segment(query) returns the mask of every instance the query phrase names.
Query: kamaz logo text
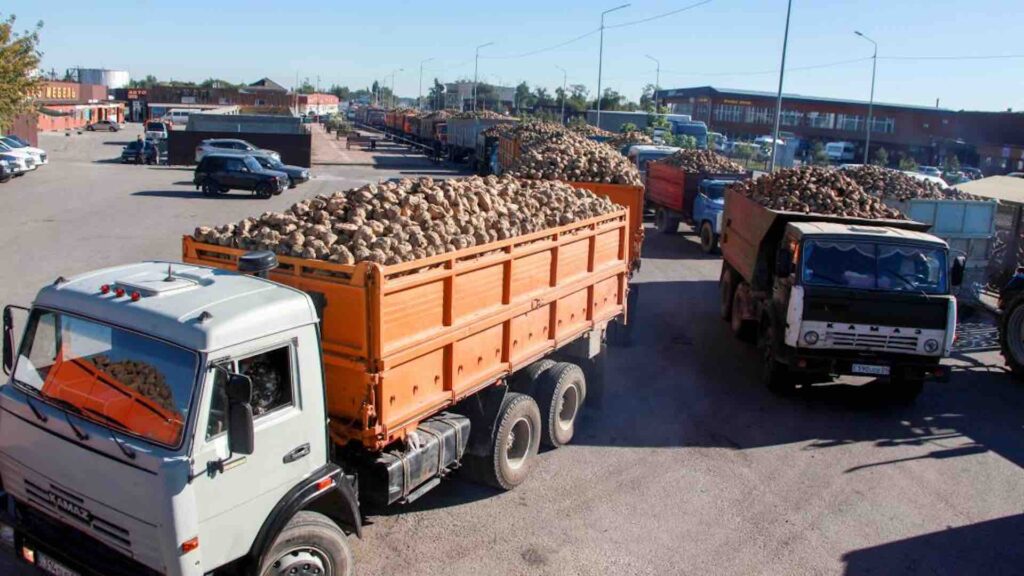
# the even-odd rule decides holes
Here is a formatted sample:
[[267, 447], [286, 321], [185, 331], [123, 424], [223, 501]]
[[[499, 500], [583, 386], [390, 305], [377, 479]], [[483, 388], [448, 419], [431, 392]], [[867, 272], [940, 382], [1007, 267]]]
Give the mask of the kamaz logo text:
[[51, 503], [57, 509], [78, 519], [87, 524], [91, 524], [92, 516], [90, 512], [79, 505], [66, 499], [61, 496], [54, 493], [50, 492], [48, 496]]

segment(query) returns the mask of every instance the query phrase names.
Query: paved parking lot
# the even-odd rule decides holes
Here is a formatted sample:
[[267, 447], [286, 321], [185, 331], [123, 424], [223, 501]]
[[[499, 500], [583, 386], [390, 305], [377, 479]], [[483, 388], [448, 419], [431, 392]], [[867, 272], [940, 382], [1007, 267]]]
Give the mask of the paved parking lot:
[[[587, 411], [572, 446], [542, 454], [531, 478], [514, 492], [499, 493], [454, 478], [410, 506], [371, 516], [362, 541], [353, 542], [359, 574], [419, 575], [622, 574], [1019, 574], [1024, 560], [1024, 387], [1002, 371], [990, 322], [978, 315], [963, 325], [952, 383], [930, 383], [914, 407], [891, 404], [879, 385], [852, 381], [806, 390], [790, 398], [775, 397], [758, 385], [758, 353], [734, 340], [717, 315], [717, 281], [721, 260], [702, 256], [692, 235], [662, 236], [649, 229], [642, 272], [637, 341], [632, 348], [611, 350], [605, 407]], [[288, 205], [297, 199], [378, 179], [424, 172], [443, 176], [447, 171], [419, 158], [391, 159], [373, 166], [314, 166], [316, 180], [265, 202], [240, 193], [206, 199], [190, 186], [191, 171], [174, 167], [123, 166], [107, 162], [133, 134], [44, 135], [40, 144], [51, 151], [52, 165], [0, 187], [6, 210], [0, 211], [0, 240], [5, 248], [0, 273], [0, 301], [27, 303], [40, 284], [92, 268], [146, 258], [177, 258], [181, 236], [198, 224], [220, 223]], [[1, 574], [18, 573], [0, 560]]]

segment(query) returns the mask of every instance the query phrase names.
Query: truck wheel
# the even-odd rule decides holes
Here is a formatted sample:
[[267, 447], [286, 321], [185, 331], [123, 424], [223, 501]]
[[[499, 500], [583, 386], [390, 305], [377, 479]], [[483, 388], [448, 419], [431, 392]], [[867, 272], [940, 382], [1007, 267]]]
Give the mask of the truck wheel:
[[771, 318], [764, 321], [765, 327], [762, 332], [760, 345], [763, 353], [762, 381], [768, 389], [777, 394], [784, 395], [792, 392], [795, 388], [794, 380], [788, 372], [787, 366], [776, 359], [775, 325]]
[[912, 404], [923, 390], [924, 380], [919, 377], [896, 377], [891, 379], [890, 384], [892, 388], [893, 399], [900, 404]]
[[1001, 351], [1007, 366], [1015, 378], [1019, 380], [1024, 380], [1024, 293], [1012, 299], [1000, 319], [999, 334], [999, 342]]
[[579, 366], [566, 362], [560, 362], [542, 373], [538, 383], [536, 398], [538, 402], [541, 416], [541, 442], [550, 447], [556, 448], [569, 443], [574, 435], [574, 425], [586, 394], [586, 383], [583, 371]]
[[702, 223], [700, 230], [700, 243], [703, 254], [712, 254], [718, 249], [718, 238], [712, 229], [711, 223], [706, 221]]
[[309, 511], [300, 511], [293, 516], [261, 560], [259, 572], [260, 576], [284, 576], [296, 574], [334, 576], [352, 576], [354, 561], [344, 533], [339, 527], [324, 515]]
[[489, 457], [477, 462], [479, 468], [473, 475], [481, 481], [501, 490], [509, 490], [519, 485], [526, 479], [532, 466], [533, 457], [538, 453], [541, 434], [541, 417], [539, 408], [533, 398], [523, 394], [511, 392], [506, 395], [498, 414], [496, 421], [496, 429], [492, 443]]
[[755, 341], [756, 334], [756, 325], [753, 321], [744, 319], [742, 313], [738, 313], [743, 307], [742, 299], [744, 291], [742, 285], [733, 290], [730, 319], [730, 327], [735, 337], [741, 341], [750, 343]]
[[719, 284], [720, 294], [720, 315], [723, 320], [730, 320], [732, 313], [732, 303], [734, 295], [734, 274], [731, 267], [727, 263], [723, 261]]
[[660, 233], [667, 234], [675, 234], [678, 232], [679, 220], [680, 219], [672, 217], [665, 209], [658, 207], [655, 212], [655, 224]]
[[533, 396], [536, 389], [539, 377], [546, 371], [556, 365], [555, 361], [549, 358], [545, 358], [540, 360], [536, 361], [522, 369], [513, 377], [510, 389], [515, 392]]

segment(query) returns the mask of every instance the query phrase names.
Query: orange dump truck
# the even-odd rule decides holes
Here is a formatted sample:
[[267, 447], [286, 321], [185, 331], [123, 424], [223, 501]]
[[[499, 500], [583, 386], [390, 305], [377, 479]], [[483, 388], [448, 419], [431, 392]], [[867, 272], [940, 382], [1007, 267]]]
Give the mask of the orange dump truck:
[[[267, 278], [309, 293], [319, 311], [330, 435], [335, 445], [372, 455], [416, 444], [427, 422], [446, 409], [468, 414], [473, 423], [467, 455], [493, 463], [495, 450], [507, 448], [493, 441], [496, 413], [508, 383], [539, 406], [540, 420], [531, 435], [554, 447], [571, 440], [574, 423], [589, 384], [592, 394], [599, 390], [605, 331], [612, 320], [625, 316], [632, 236], [626, 209], [592, 219], [528, 235], [396, 265], [382, 266], [367, 262], [350, 265], [282, 256]], [[433, 454], [430, 463], [420, 463], [412, 452], [381, 465], [392, 482], [363, 488], [386, 504], [416, 488], [407, 481], [410, 466], [416, 469], [414, 476], [425, 482], [455, 465], [462, 448], [447, 453], [448, 461]], [[183, 238], [183, 261], [235, 271], [244, 251], [200, 242], [189, 236]], [[518, 483], [518, 471], [484, 464], [483, 480], [506, 489]], [[526, 458], [536, 453], [536, 445], [516, 457]], [[405, 484], [396, 493], [394, 482]], [[627, 204], [642, 202], [638, 196]]]

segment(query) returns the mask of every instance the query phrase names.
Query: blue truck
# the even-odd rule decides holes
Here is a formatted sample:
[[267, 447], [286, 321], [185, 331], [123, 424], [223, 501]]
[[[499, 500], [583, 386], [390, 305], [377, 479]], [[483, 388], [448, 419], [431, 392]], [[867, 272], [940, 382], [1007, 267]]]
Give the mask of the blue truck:
[[726, 187], [733, 182], [748, 178], [748, 174], [715, 174], [687, 172], [671, 163], [660, 161], [647, 164], [646, 200], [655, 210], [655, 225], [662, 233], [675, 234], [681, 222], [689, 223], [699, 235], [701, 248], [704, 253], [711, 254], [717, 250], [722, 224], [722, 214], [724, 210], [724, 196]]

